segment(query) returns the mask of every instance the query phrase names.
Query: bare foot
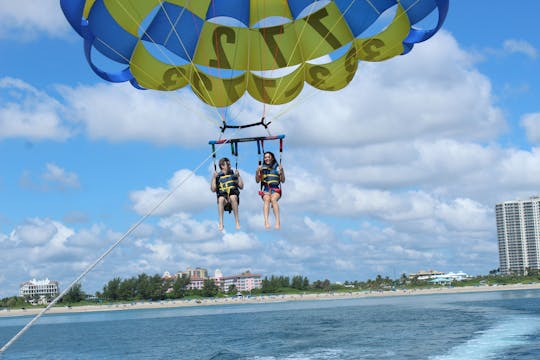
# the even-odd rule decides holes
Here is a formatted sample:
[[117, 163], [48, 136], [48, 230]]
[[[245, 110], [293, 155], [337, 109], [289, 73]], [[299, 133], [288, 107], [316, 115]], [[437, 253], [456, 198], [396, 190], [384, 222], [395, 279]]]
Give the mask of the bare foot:
[[219, 231], [222, 231], [224, 227], [223, 224], [220, 223], [218, 227]]
[[267, 222], [265, 222], [265, 228], [268, 229], [270, 228], [270, 224]]
[[275, 229], [278, 230], [280, 229], [280, 224], [278, 223], [275, 224]]
[[239, 223], [236, 223], [236, 228], [238, 231], [241, 227]]

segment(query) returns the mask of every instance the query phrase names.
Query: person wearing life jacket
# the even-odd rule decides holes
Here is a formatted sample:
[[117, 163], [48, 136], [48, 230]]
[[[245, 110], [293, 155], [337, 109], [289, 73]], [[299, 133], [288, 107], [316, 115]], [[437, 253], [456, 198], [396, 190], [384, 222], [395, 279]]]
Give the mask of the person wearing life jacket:
[[211, 183], [211, 191], [216, 192], [217, 198], [219, 218], [219, 231], [223, 230], [223, 215], [224, 211], [233, 212], [234, 214], [236, 225], [236, 229], [240, 229], [238, 210], [240, 189], [243, 189], [243, 181], [238, 170], [232, 171], [229, 159], [224, 157], [219, 160], [220, 172], [214, 172]]
[[285, 175], [281, 164], [278, 164], [273, 153], [268, 151], [264, 153], [263, 164], [257, 168], [255, 176], [256, 183], [261, 183], [261, 190], [259, 193], [263, 200], [263, 211], [266, 230], [270, 228], [269, 217], [269, 209], [271, 204], [276, 222], [275, 225], [275, 229], [280, 229], [280, 218], [278, 201], [281, 196], [281, 185], [285, 180]]

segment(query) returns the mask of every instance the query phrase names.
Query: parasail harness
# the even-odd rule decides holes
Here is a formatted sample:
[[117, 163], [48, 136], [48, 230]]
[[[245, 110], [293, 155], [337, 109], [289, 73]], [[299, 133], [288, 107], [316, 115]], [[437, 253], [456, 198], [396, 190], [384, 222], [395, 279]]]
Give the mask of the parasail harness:
[[[278, 171], [278, 165], [282, 164], [283, 142], [285, 135], [268, 135], [270, 136], [237, 138], [226, 139], [210, 140], [209, 143], [212, 149], [212, 154], [214, 165], [214, 170], [218, 172], [216, 161], [216, 145], [221, 145], [229, 143], [231, 146], [231, 153], [235, 160], [235, 169], [238, 169], [238, 143], [249, 142], [256, 142], [259, 160], [258, 165], [262, 167], [260, 195], [264, 194], [263, 190], [273, 191], [281, 193], [281, 183]], [[237, 180], [231, 170], [232, 175], [219, 172], [217, 178], [219, 181], [216, 185], [218, 196], [228, 195], [233, 188], [237, 190]], [[262, 162], [265, 151], [265, 142], [279, 140], [279, 164], [277, 161], [271, 168]], [[222, 133], [228, 128], [240, 129], [260, 125], [267, 130], [270, 122], [266, 122], [263, 116], [260, 122], [244, 125], [229, 125], [224, 121], [220, 128]]]

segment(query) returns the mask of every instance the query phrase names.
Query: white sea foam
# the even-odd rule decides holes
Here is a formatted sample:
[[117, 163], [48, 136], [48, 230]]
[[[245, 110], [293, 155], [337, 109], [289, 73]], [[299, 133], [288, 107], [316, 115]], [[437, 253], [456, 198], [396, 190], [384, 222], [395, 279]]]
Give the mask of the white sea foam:
[[254, 360], [338, 360], [343, 358], [343, 351], [339, 349], [329, 349], [331, 348], [323, 349], [313, 349], [306, 352], [299, 352], [288, 355], [284, 357], [264, 356], [258, 356], [252, 359]]
[[512, 347], [522, 345], [527, 343], [527, 335], [531, 335], [540, 331], [540, 318], [531, 316], [520, 315], [522, 316], [514, 316], [496, 324], [491, 328], [477, 333], [477, 335], [465, 343], [453, 348], [448, 354], [430, 357], [431, 360], [485, 360], [493, 358], [494, 356], [502, 354]]

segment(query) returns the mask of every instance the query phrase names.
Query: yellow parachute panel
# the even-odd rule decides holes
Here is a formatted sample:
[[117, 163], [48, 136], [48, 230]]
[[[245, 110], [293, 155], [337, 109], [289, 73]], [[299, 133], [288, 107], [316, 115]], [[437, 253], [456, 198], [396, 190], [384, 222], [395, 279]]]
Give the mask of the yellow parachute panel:
[[361, 39], [355, 39], [355, 45], [358, 49], [357, 55], [357, 59], [368, 61], [382, 61], [393, 57], [402, 54], [404, 50], [403, 41], [409, 33], [410, 29], [410, 21], [401, 4], [399, 4], [393, 22], [384, 30], [373, 37]]
[[191, 65], [187, 65], [177, 66], [164, 63], [156, 59], [146, 48], [143, 42], [140, 40], [136, 47], [131, 60], [130, 67], [131, 72], [137, 81], [139, 85], [146, 88], [158, 90], [175, 90], [186, 86], [189, 82], [191, 70]]

